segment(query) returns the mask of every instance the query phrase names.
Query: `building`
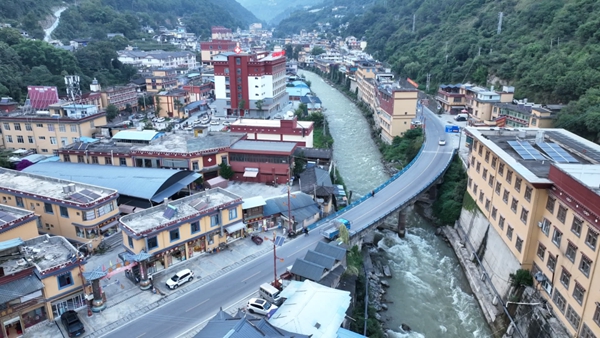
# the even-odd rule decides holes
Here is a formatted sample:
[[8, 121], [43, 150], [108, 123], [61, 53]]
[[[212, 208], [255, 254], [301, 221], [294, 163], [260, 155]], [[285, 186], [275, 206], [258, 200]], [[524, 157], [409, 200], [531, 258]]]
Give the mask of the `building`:
[[381, 139], [391, 145], [394, 137], [399, 136], [403, 136], [405, 132], [411, 129], [411, 121], [416, 118], [416, 114], [418, 97], [418, 90], [413, 87], [402, 87], [398, 84], [386, 84], [378, 86], [376, 96], [377, 107], [375, 119], [376, 124], [381, 130]]
[[183, 119], [189, 117], [184, 108], [188, 104], [190, 103], [190, 96], [187, 91], [180, 89], [171, 89], [173, 90], [159, 92], [153, 97], [155, 110], [159, 117], [167, 117], [172, 118], [174, 117]]
[[125, 216], [120, 219], [123, 237], [123, 246], [127, 252], [135, 254], [144, 251], [152, 255], [149, 264], [149, 272], [153, 273], [177, 264], [205, 252], [215, 251], [227, 243], [243, 236], [244, 226], [242, 219], [242, 198], [220, 188], [215, 188]]
[[78, 250], [63, 237], [43, 235], [26, 240], [16, 239], [0, 242], [0, 299], [3, 308], [0, 312], [0, 332], [2, 337], [13, 337], [22, 336], [28, 329], [37, 324], [47, 321], [51, 323], [67, 310], [77, 310], [87, 307], [86, 293], [83, 288], [82, 265], [84, 261]]
[[223, 116], [237, 114], [242, 117], [247, 110], [270, 113], [274, 111], [278, 111], [287, 106], [289, 101], [286, 89], [285, 67], [286, 59], [283, 52], [273, 52], [265, 56], [261, 54], [223, 53], [214, 57], [215, 103], [217, 116]]
[[293, 154], [297, 144], [293, 142], [285, 142], [263, 141], [240, 140], [229, 147], [229, 155], [230, 165], [234, 173], [233, 180], [252, 182], [275, 184], [283, 184], [288, 182], [291, 176], [291, 168], [293, 164]]
[[300, 231], [303, 227], [307, 227], [320, 219], [321, 213], [318, 204], [314, 201], [310, 195], [300, 192], [293, 192], [265, 200], [264, 213], [268, 220], [266, 225], [266, 229], [282, 225], [290, 229], [290, 211], [293, 222], [295, 231]]
[[201, 60], [202, 64], [207, 65], [213, 65], [213, 56], [223, 53], [228, 52], [234, 52], [238, 44], [234, 41], [229, 40], [213, 39], [214, 40], [200, 42]]
[[196, 60], [196, 56], [194, 53], [185, 51], [164, 51], [160, 50], [156, 51], [148, 51], [148, 52], [130, 49], [117, 51], [118, 56], [118, 60], [124, 64], [147, 68], [153, 67], [160, 68], [179, 68], [183, 67], [191, 70], [198, 69], [199, 66]]
[[82, 137], [92, 137], [98, 127], [106, 124], [106, 113], [98, 110], [97, 106], [78, 104], [64, 103], [62, 104], [53, 104], [44, 108], [49, 110], [17, 110], [10, 113], [0, 114], [1, 131], [6, 149], [19, 149], [32, 150], [40, 154], [51, 154], [63, 146], [77, 141]]
[[461, 113], [464, 109], [466, 113], [466, 101], [465, 94], [461, 92], [462, 84], [447, 85], [443, 84], [440, 85], [437, 93], [436, 98], [443, 111], [449, 114], [455, 115]]
[[539, 286], [541, 296], [548, 300], [547, 305], [572, 336], [585, 337], [595, 337], [600, 335], [600, 292], [593, 286], [599, 284], [600, 272], [595, 263], [600, 259], [598, 245], [600, 204], [600, 146], [562, 129], [543, 129], [533, 128], [516, 130], [495, 128], [467, 128], [468, 140], [472, 144], [469, 157], [468, 180], [468, 193], [474, 199], [485, 218], [485, 226], [466, 229], [473, 239], [481, 236], [481, 232], [490, 231], [488, 242], [495, 243], [489, 267], [493, 272], [492, 280], [498, 289], [508, 290], [508, 274], [520, 268], [530, 270]]
[[486, 123], [486, 121], [492, 121], [492, 108], [494, 103], [509, 103], [513, 101], [514, 95], [514, 87], [507, 86], [503, 86], [502, 91], [496, 92], [493, 86], [489, 89], [476, 86], [469, 84], [462, 84], [460, 90], [460, 94], [463, 94], [465, 99], [467, 110], [469, 113], [471, 119], [476, 122]]
[[294, 142], [303, 147], [309, 148], [313, 148], [313, 139], [314, 123], [310, 121], [298, 121], [296, 117], [290, 120], [271, 120], [249, 119], [241, 119], [237, 120], [230, 125], [231, 132], [242, 133], [247, 133], [247, 140], [268, 141], [273, 141]]
[[16, 239], [27, 240], [38, 236], [39, 218], [34, 212], [24, 209], [10, 206], [5, 204], [4, 205], [0, 204], [0, 242]]
[[0, 112], [8, 113], [13, 111], [17, 109], [18, 104], [19, 103], [15, 101], [10, 97], [0, 97]]
[[323, 242], [318, 242], [314, 250], [308, 250], [303, 258], [297, 258], [294, 263], [290, 272], [294, 280], [299, 281], [309, 280], [331, 288], [337, 288], [342, 275], [346, 269], [346, 249], [337, 242], [334, 241], [327, 244]]
[[62, 236], [80, 245], [87, 245], [89, 249], [97, 247], [104, 238], [103, 233], [116, 230], [118, 210], [116, 200], [118, 195], [116, 190], [79, 183], [68, 180], [63, 180], [5, 169], [0, 169], [0, 195], [3, 204], [9, 205], [34, 211], [40, 218], [38, 225], [38, 232], [42, 234], [49, 234], [57, 236]]
[[138, 111], [138, 102], [137, 87], [134, 85], [129, 85], [125, 86], [116, 86], [107, 88], [101, 91], [101, 98], [103, 107], [108, 107], [108, 105], [113, 105], [117, 107], [121, 111], [122, 111], [128, 108], [134, 111]]
[[233, 38], [233, 34], [231, 29], [226, 28], [222, 26], [212, 26], [211, 29], [211, 39], [216, 40], [230, 40]]
[[173, 69], [169, 69], [161, 68], [159, 69], [153, 69], [150, 76], [146, 77], [146, 90], [148, 93], [155, 94], [162, 91], [166, 91], [177, 88], [177, 72]]
[[214, 81], [207, 81], [198, 85], [194, 84], [183, 86], [183, 90], [189, 93], [190, 97], [190, 102], [195, 102], [208, 99], [214, 96]]
[[375, 65], [372, 63], [363, 62], [358, 64], [355, 74], [357, 85], [357, 98], [366, 103], [374, 112], [376, 109], [376, 86], [374, 82], [375, 81], [376, 69]]
[[[492, 110], [492, 120], [496, 121], [496, 126], [501, 127], [509, 127], [526, 128], [530, 127], [545, 128], [549, 128], [553, 126], [554, 121], [557, 117], [558, 113], [562, 107], [560, 106], [554, 110], [552, 110], [547, 106], [543, 106], [538, 104], [530, 103], [526, 100], [516, 100], [512, 103], [494, 103]], [[550, 107], [555, 107], [551, 105]]]
[[250, 233], [254, 232], [261, 231], [266, 224], [265, 223], [264, 207], [266, 203], [262, 196], [257, 196], [249, 198], [243, 200], [242, 208], [243, 214], [243, 220], [246, 225], [246, 233]]
[[313, 166], [308, 167], [300, 174], [299, 183], [301, 191], [312, 196], [314, 200], [318, 202], [321, 210], [328, 214], [335, 211], [333, 203], [333, 196], [337, 189], [332, 183], [329, 171], [312, 165]]

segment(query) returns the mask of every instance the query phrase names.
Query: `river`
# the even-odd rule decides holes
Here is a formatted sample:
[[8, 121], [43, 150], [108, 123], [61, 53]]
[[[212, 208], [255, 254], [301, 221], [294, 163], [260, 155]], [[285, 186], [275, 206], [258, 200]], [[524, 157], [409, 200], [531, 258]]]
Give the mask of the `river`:
[[[387, 319], [386, 326], [395, 329], [387, 331], [391, 337], [449, 337], [453, 338], [478, 337], [491, 337], [491, 332], [480, 309], [476, 300], [472, 294], [465, 276], [453, 251], [444, 241], [434, 235], [434, 227], [414, 211], [409, 211], [408, 219], [407, 236], [403, 240], [390, 230], [383, 233], [383, 240], [379, 242], [379, 246], [385, 253], [393, 271], [393, 277], [390, 281], [390, 287], [387, 291], [386, 300], [391, 301], [388, 311], [380, 313]], [[364, 195], [388, 179], [381, 161], [381, 156], [370, 135], [369, 126], [358, 108], [348, 99], [313, 73], [300, 71], [311, 83], [311, 88], [322, 101], [326, 109], [325, 114], [334, 142], [334, 160], [348, 188], [356, 194]], [[413, 332], [405, 333], [399, 328], [403, 322], [412, 328]]]
[[66, 7], [61, 7], [56, 10], [53, 14], [55, 20], [52, 25], [48, 28], [44, 29], [45, 33], [44, 41], [49, 42], [51, 41], [51, 35], [58, 25], [60, 20], [60, 15], [68, 8]]

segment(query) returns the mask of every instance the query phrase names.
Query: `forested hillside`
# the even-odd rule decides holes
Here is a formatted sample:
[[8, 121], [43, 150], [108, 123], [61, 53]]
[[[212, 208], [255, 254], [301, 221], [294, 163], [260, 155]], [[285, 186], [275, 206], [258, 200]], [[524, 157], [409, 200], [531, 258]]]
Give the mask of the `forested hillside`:
[[288, 1], [268, 0], [238, 0], [239, 3], [257, 16], [261, 20], [271, 23], [276, 23], [280, 21], [280, 14], [281, 18], [286, 17], [286, 13], [294, 9], [301, 9], [305, 6], [317, 6], [324, 1], [320, 0]]
[[8, 23], [15, 28], [20, 28], [28, 32], [33, 37], [40, 39], [44, 37], [43, 29], [39, 22], [43, 20], [47, 16], [52, 15], [52, 9], [65, 6], [67, 4], [73, 3], [73, 0], [42, 0], [2, 0], [0, 7], [0, 23]]
[[185, 26], [189, 31], [205, 38], [210, 37], [210, 27], [214, 25], [221, 25], [232, 29], [241, 28], [246, 28], [250, 23], [258, 21], [254, 15], [234, 0], [137, 0], [133, 2], [117, 0], [89, 0], [78, 3], [80, 5], [70, 7], [62, 14], [60, 23], [53, 36], [61, 39], [69, 39], [89, 37], [104, 38], [107, 33], [122, 33], [129, 39], [140, 37], [142, 26], [149, 26], [155, 28], [162, 26], [173, 28], [178, 24], [177, 18], [181, 17]]
[[[516, 96], [540, 103], [570, 103], [559, 119], [557, 126], [567, 128], [587, 138], [600, 141], [600, 2], [593, 0], [504, 0], [500, 1], [484, 0], [381, 0], [363, 11], [361, 15], [351, 18], [343, 35], [365, 36], [368, 42], [367, 50], [380, 60], [389, 62], [397, 74], [410, 77], [422, 84], [430, 72], [432, 84], [467, 82], [473, 82], [483, 85], [493, 82], [513, 85], [516, 89]], [[497, 33], [499, 12], [503, 13], [501, 33]], [[415, 29], [413, 33], [413, 14], [415, 19]]]

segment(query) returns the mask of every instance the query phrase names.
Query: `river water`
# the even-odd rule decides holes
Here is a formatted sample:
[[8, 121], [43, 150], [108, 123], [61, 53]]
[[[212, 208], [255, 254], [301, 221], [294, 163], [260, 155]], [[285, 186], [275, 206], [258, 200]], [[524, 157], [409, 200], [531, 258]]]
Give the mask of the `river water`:
[[[453, 251], [444, 241], [434, 235], [434, 227], [415, 212], [410, 210], [407, 217], [408, 230], [405, 239], [400, 239], [395, 232], [387, 231], [383, 233], [383, 240], [379, 242], [379, 247], [383, 249], [393, 271], [393, 275], [385, 299], [391, 302], [388, 311], [381, 313], [383, 317], [388, 319], [386, 326], [394, 329], [388, 331], [390, 337], [450, 337], [454, 338], [479, 337], [491, 337], [491, 333], [476, 300], [472, 294], [465, 276]], [[356, 106], [344, 96], [313, 73], [300, 71], [311, 83], [311, 88], [322, 101], [326, 109], [325, 114], [334, 142], [334, 160], [349, 190], [354, 191], [354, 196], [365, 194], [388, 179], [381, 161], [381, 156], [371, 137], [368, 124]], [[412, 328], [413, 332], [405, 333], [400, 327], [403, 322]]]

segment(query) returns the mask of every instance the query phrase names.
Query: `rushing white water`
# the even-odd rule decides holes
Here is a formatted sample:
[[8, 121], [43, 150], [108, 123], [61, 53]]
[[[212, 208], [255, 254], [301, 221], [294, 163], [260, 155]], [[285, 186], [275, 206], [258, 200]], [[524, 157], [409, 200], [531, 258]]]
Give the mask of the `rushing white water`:
[[[394, 232], [386, 232], [379, 246], [385, 253], [393, 272], [385, 299], [394, 303], [388, 304], [389, 310], [381, 313], [384, 318], [389, 318], [385, 326], [395, 329], [387, 331], [390, 337], [454, 337], [459, 338], [478, 337], [490, 337], [491, 333], [476, 301], [472, 295], [469, 286], [452, 249], [444, 242], [434, 235], [433, 227], [415, 212], [410, 212], [407, 218], [408, 232], [405, 238], [401, 240]], [[301, 72], [311, 83], [311, 88], [321, 99], [326, 110], [325, 114], [334, 141], [334, 158], [348, 188], [356, 193], [365, 194], [388, 179], [381, 162], [380, 153], [371, 138], [368, 124], [352, 102], [313, 73]], [[400, 327], [403, 322], [411, 327], [412, 331], [406, 334]]]
[[54, 12], [53, 15], [56, 19], [52, 25], [48, 28], [44, 30], [45, 34], [44, 41], [48, 42], [51, 40], [51, 36], [52, 32], [56, 29], [58, 25], [60, 20], [60, 15], [68, 8], [66, 7], [61, 7]]

